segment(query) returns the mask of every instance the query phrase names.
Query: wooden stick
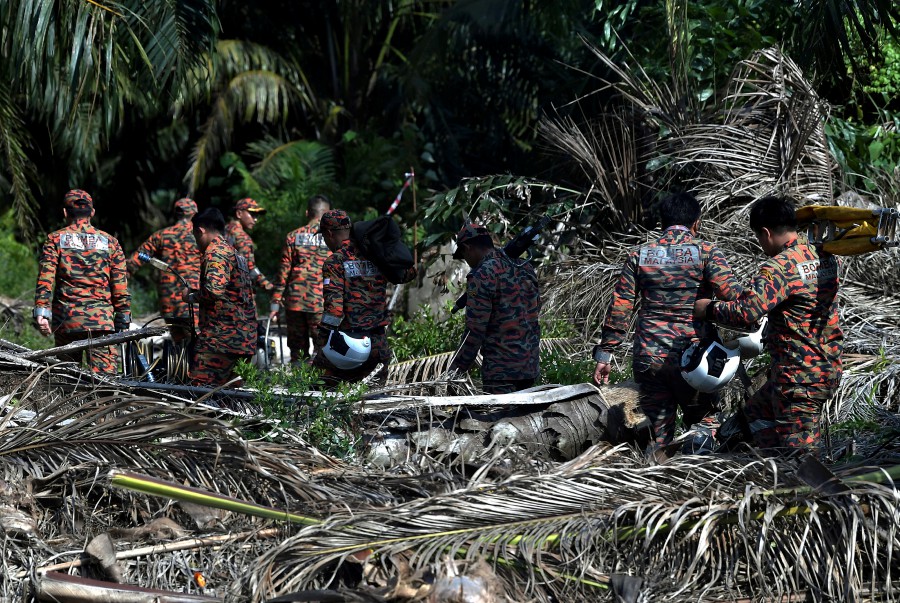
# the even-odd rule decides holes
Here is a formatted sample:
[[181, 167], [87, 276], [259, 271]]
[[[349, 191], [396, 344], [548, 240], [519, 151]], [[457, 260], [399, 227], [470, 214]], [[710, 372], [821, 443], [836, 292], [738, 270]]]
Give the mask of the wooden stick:
[[54, 573], [42, 576], [35, 586], [35, 595], [38, 600], [56, 603], [96, 603], [102, 601], [110, 603], [197, 603], [222, 601], [224, 597], [216, 597], [172, 591], [145, 588], [137, 586], [77, 577], [64, 574]]
[[[191, 539], [159, 545], [149, 546], [118, 552], [116, 556], [116, 561], [138, 557], [191, 549], [201, 548], [209, 545], [232, 542], [250, 537], [269, 538], [277, 536], [280, 530], [279, 528], [269, 528], [264, 530], [254, 531], [247, 531], [238, 533]], [[34, 572], [41, 573], [63, 570], [82, 566], [82, 559], [77, 559], [72, 561], [59, 563], [38, 568]], [[29, 575], [31, 571], [22, 571], [15, 575], [15, 579], [23, 579]]]
[[412, 187], [412, 201], [414, 218], [413, 229], [413, 244], [414, 265], [418, 265], [418, 254], [417, 247], [418, 243], [417, 232], [417, 223], [416, 214], [417, 210], [416, 199], [416, 186], [414, 168], [410, 167], [410, 172], [412, 175], [411, 189]]
[[18, 356], [27, 360], [31, 360], [59, 354], [64, 354], [78, 352], [97, 347], [114, 345], [144, 338], [162, 335], [168, 331], [167, 327], [145, 327], [140, 329], [132, 330], [81, 340], [62, 346], [19, 354]]

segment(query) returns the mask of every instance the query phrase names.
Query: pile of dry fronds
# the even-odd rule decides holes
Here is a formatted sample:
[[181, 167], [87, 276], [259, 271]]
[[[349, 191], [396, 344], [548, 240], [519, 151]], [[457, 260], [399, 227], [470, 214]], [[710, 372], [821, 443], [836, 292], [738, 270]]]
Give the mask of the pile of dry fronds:
[[[59, 579], [47, 569], [122, 583], [219, 599], [260, 601], [298, 591], [329, 590], [304, 600], [456, 600], [434, 596], [442, 590], [474, 587], [484, 600], [611, 600], [613, 591], [642, 593], [641, 597], [761, 598], [803, 593], [819, 599], [845, 599], [892, 591], [900, 524], [894, 480], [900, 451], [889, 445], [868, 461], [884, 470], [847, 465], [832, 480], [826, 470], [794, 461], [745, 457], [679, 457], [663, 465], [654, 465], [627, 449], [601, 445], [564, 464], [518, 460], [500, 450], [493, 459], [476, 465], [440, 466], [421, 456], [382, 473], [327, 458], [303, 444], [301, 434], [226, 413], [214, 406], [135, 396], [109, 387], [58, 387], [51, 374], [34, 373], [15, 386], [6, 379], [0, 447], [5, 480], [0, 495], [0, 524], [6, 532], [0, 593], [7, 600], [59, 592]], [[298, 523], [256, 519], [240, 514], [113, 488], [106, 476], [112, 471], [141, 473], [178, 487], [188, 486], [291, 513]], [[94, 554], [98, 542], [110, 542], [108, 560]], [[169, 594], [158, 600], [201, 600]], [[256, 432], [267, 437], [248, 441], [246, 434]], [[57, 401], [45, 406], [48, 390]]]

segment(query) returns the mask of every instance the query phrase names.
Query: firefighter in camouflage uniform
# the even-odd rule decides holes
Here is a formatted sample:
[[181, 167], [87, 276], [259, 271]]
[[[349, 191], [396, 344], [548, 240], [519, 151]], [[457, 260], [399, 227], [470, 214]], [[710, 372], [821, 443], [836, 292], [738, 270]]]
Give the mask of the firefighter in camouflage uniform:
[[766, 315], [769, 320], [765, 342], [772, 359], [765, 385], [747, 400], [744, 413], [755, 442], [760, 448], [800, 449], [817, 453], [820, 434], [819, 421], [822, 410], [838, 386], [842, 369], [841, 360], [843, 336], [839, 323], [838, 291], [839, 287], [839, 265], [836, 257], [823, 252], [798, 235], [794, 208], [790, 201], [776, 197], [766, 197], [755, 202], [750, 211], [750, 225], [769, 260], [762, 264], [757, 274], [737, 300], [726, 302], [703, 299], [697, 301], [694, 310], [696, 316], [745, 330]]
[[[94, 214], [93, 201], [89, 194], [81, 190], [71, 190], [64, 196], [63, 209], [68, 226], [50, 234], [41, 251], [35, 297], [34, 317], [40, 332], [48, 337], [52, 332], [57, 346], [129, 329], [130, 321], [130, 296], [128, 292], [125, 257], [119, 242], [112, 236], [92, 226], [90, 221]], [[108, 374], [116, 374], [118, 353], [114, 346], [92, 348], [86, 352], [88, 363], [93, 372]], [[81, 362], [82, 352], [63, 356], [65, 360]]]
[[271, 299], [270, 320], [276, 321], [282, 303], [286, 310], [287, 342], [291, 355], [291, 361], [295, 363], [309, 356], [310, 341], [315, 342], [318, 326], [322, 319], [323, 303], [322, 271], [324, 262], [330, 253], [319, 230], [319, 223], [324, 213], [330, 209], [330, 202], [324, 195], [315, 195], [308, 203], [306, 215], [308, 223], [289, 233], [284, 244], [279, 272], [275, 280], [275, 289]]
[[274, 286], [262, 273], [255, 264], [254, 243], [248, 233], [253, 230], [259, 217], [265, 214], [266, 210], [260, 206], [254, 199], [246, 198], [237, 201], [234, 210], [235, 218], [228, 222], [225, 229], [225, 235], [231, 245], [245, 258], [250, 269], [253, 282], [255, 286], [269, 292], [273, 290]]
[[488, 394], [505, 394], [531, 387], [539, 376], [540, 328], [539, 324], [540, 296], [536, 272], [529, 262], [516, 262], [503, 251], [495, 248], [489, 233], [482, 225], [466, 224], [456, 236], [457, 249], [453, 259], [464, 259], [471, 269], [467, 276], [466, 333], [450, 367], [451, 372], [464, 372], [470, 369], [480, 349], [483, 358], [482, 369], [483, 391]]
[[674, 439], [676, 410], [681, 407], [685, 425], [712, 424], [718, 401], [716, 395], [696, 392], [680, 375], [681, 353], [695, 341], [716, 338], [715, 327], [692, 316], [695, 300], [713, 295], [722, 300], [735, 300], [741, 290], [723, 253], [713, 244], [696, 238], [700, 225], [701, 208], [696, 199], [688, 193], [676, 193], [666, 197], [659, 206], [663, 233], [658, 239], [635, 248], [629, 254], [615, 287], [602, 329], [600, 344], [594, 348], [594, 359], [597, 363], [594, 378], [598, 384], [607, 383], [611, 369], [612, 351], [625, 340], [635, 306], [640, 302], [633, 344], [633, 371], [639, 390], [640, 406], [652, 427], [650, 450], [667, 445]]
[[[177, 220], [175, 224], [154, 232], [130, 257], [127, 264], [129, 272], [133, 275], [145, 262], [140, 257], [141, 253], [160, 259], [183, 278], [191, 289], [198, 289], [201, 256], [192, 232], [191, 218], [198, 212], [197, 204], [189, 198], [182, 198], [174, 202], [174, 213]], [[189, 338], [192, 329], [197, 329], [196, 312], [192, 325], [190, 305], [183, 300], [183, 285], [172, 272], [163, 271], [158, 274], [157, 286], [160, 312], [168, 325], [173, 341], [179, 342]]]
[[198, 291], [191, 292], [188, 300], [199, 303], [199, 331], [191, 366], [191, 381], [197, 385], [210, 386], [221, 385], [233, 377], [233, 368], [240, 359], [250, 359], [255, 352], [257, 328], [251, 272], [247, 260], [230, 245], [224, 236], [225, 220], [217, 208], [208, 208], [192, 219], [193, 232], [202, 256]]
[[356, 382], [368, 377], [380, 362], [384, 366], [373, 378], [374, 383], [383, 383], [386, 379], [391, 353], [385, 330], [389, 322], [386, 291], [387, 281], [375, 264], [365, 258], [350, 237], [351, 220], [343, 210], [329, 210], [322, 217], [318, 228], [331, 252], [323, 266], [323, 316], [318, 330], [316, 346], [323, 349], [333, 330], [356, 336], [367, 336], [372, 344], [368, 359], [356, 368], [339, 369], [321, 353], [316, 354], [315, 365], [325, 370], [326, 381]]

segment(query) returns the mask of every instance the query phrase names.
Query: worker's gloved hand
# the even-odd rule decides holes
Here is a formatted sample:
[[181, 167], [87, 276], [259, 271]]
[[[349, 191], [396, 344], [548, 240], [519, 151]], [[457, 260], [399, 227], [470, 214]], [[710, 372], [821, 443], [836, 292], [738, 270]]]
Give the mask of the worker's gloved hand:
[[320, 325], [317, 330], [314, 342], [316, 349], [320, 349], [324, 347], [327, 342], [332, 330], [322, 325]]
[[114, 326], [115, 332], [121, 332], [129, 330], [131, 321], [130, 315], [126, 314], [117, 314], [114, 319]]

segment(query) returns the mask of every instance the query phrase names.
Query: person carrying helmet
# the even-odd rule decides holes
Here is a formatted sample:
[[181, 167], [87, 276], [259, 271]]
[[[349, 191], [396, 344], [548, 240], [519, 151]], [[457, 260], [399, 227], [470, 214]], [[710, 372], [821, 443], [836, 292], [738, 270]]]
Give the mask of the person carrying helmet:
[[265, 214], [266, 210], [261, 207], [253, 198], [245, 198], [236, 202], [234, 209], [234, 218], [229, 221], [225, 228], [225, 236], [232, 247], [245, 258], [250, 269], [254, 285], [268, 292], [273, 291], [274, 286], [262, 273], [255, 264], [255, 246], [249, 234], [254, 228], [259, 217]]
[[[54, 334], [55, 345], [59, 346], [128, 329], [130, 324], [130, 295], [128, 291], [125, 257], [119, 242], [109, 234], [92, 226], [91, 219], [95, 213], [92, 198], [86, 191], [74, 189], [67, 192], [63, 202], [63, 213], [68, 223], [66, 227], [50, 234], [42, 247], [35, 293], [35, 307], [33, 313], [38, 329], [45, 337]], [[118, 350], [113, 346], [91, 348], [86, 351], [87, 362], [93, 372], [114, 375], [117, 370]], [[60, 355], [65, 361], [81, 362], [83, 353]]]
[[189, 292], [187, 301], [199, 303], [199, 329], [190, 371], [190, 379], [195, 385], [210, 386], [221, 385], [233, 377], [233, 368], [240, 359], [250, 359], [255, 352], [257, 327], [251, 271], [245, 257], [237, 252], [224, 237], [225, 219], [217, 208], [207, 208], [192, 218], [193, 235], [202, 254], [198, 291]]
[[323, 195], [316, 195], [309, 200], [306, 215], [308, 223], [289, 233], [283, 247], [280, 269], [275, 281], [275, 288], [271, 299], [270, 320], [277, 321], [279, 311], [283, 302], [286, 312], [287, 342], [291, 355], [291, 362], [296, 363], [309, 356], [310, 340], [315, 342], [318, 326], [321, 321], [323, 308], [322, 267], [330, 252], [318, 230], [322, 215], [331, 208], [330, 200]]
[[839, 324], [839, 265], [836, 257], [821, 251], [798, 235], [794, 205], [786, 198], [769, 196], [758, 200], [750, 208], [749, 223], [763, 251], [770, 259], [762, 264], [749, 286], [734, 301], [713, 301], [702, 297], [694, 303], [694, 316], [737, 328], [746, 328], [767, 315], [769, 326], [766, 342], [772, 360], [765, 384], [747, 400], [743, 412], [756, 445], [761, 448], [797, 449], [817, 452], [820, 435], [819, 422], [821, 411], [836, 389], [841, 379], [843, 334]]
[[[146, 261], [142, 257], [155, 257], [166, 263], [185, 280], [190, 288], [195, 289], [199, 288], [199, 276], [201, 255], [193, 235], [191, 219], [198, 211], [196, 203], [187, 197], [175, 201], [174, 206], [175, 224], [156, 231], [138, 247], [128, 260], [127, 265], [129, 273], [133, 274], [143, 266]], [[163, 271], [158, 274], [157, 288], [160, 312], [169, 328], [172, 339], [176, 343], [187, 339], [196, 327], [196, 315], [192, 325], [190, 307], [183, 299], [182, 291], [183, 286], [173, 272]]]
[[482, 371], [482, 387], [486, 394], [506, 394], [533, 386], [540, 372], [540, 328], [538, 319], [541, 303], [537, 275], [529, 262], [517, 262], [501, 250], [496, 249], [486, 227], [474, 224], [465, 224], [456, 236], [457, 249], [453, 254], [454, 259], [464, 259], [471, 269], [467, 276], [466, 329], [462, 342], [450, 366], [451, 371], [465, 372], [470, 369], [480, 349], [483, 358]]
[[697, 424], [705, 419], [710, 423], [717, 406], [717, 394], [697, 392], [681, 377], [681, 356], [694, 340], [712, 340], [717, 336], [713, 326], [693, 318], [692, 312], [695, 300], [715, 294], [719, 299], [734, 300], [742, 290], [723, 253], [712, 243], [697, 239], [701, 220], [701, 206], [691, 194], [683, 192], [667, 195], [660, 204], [659, 212], [663, 231], [659, 238], [631, 250], [617, 281], [601, 332], [601, 341], [594, 349], [593, 356], [596, 363], [594, 381], [601, 385], [608, 382], [614, 348], [625, 341], [635, 304], [640, 301], [632, 351], [634, 377], [639, 387], [639, 403], [652, 428], [650, 451], [669, 444], [674, 439], [676, 411], [681, 406], [685, 425]]
[[316, 344], [322, 353], [316, 355], [314, 364], [325, 370], [325, 377], [328, 382], [342, 381], [357, 382], [369, 376], [380, 362], [383, 366], [374, 380], [383, 384], [392, 355], [384, 329], [389, 323], [386, 291], [387, 281], [375, 264], [363, 257], [357, 246], [350, 238], [351, 219], [343, 210], [331, 210], [324, 213], [319, 224], [319, 231], [331, 253], [323, 264], [323, 315], [318, 329]]

